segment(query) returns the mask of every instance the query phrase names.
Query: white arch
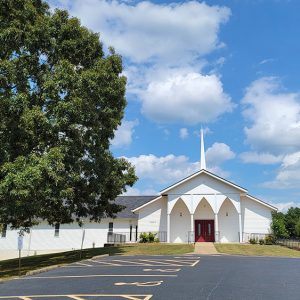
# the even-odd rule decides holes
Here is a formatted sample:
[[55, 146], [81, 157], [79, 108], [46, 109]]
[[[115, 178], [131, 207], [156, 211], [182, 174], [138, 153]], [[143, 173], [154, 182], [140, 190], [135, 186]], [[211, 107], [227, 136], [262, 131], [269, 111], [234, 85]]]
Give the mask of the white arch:
[[198, 204], [195, 208], [194, 213], [194, 219], [214, 219], [214, 209], [206, 198], [207, 197], [202, 197]]
[[239, 215], [238, 211], [233, 203], [230, 198], [227, 197], [223, 202], [219, 209], [218, 216], [219, 234], [220, 242], [239, 242]]
[[190, 230], [190, 212], [185, 202], [180, 198], [176, 201], [176, 202], [171, 211], [170, 216], [170, 242], [177, 243], [184, 243], [188, 242], [188, 233]]

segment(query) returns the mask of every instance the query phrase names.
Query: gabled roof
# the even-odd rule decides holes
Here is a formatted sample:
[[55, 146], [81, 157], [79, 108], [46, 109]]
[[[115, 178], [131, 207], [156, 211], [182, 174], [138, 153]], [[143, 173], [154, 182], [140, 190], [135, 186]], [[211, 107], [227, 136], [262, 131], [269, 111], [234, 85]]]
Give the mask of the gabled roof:
[[149, 202], [157, 197], [158, 196], [119, 196], [115, 199], [114, 204], [125, 206], [123, 210], [116, 214], [117, 219], [118, 218], [137, 218], [137, 215], [133, 213], [133, 210]]
[[216, 179], [217, 180], [229, 185], [239, 190], [244, 193], [247, 193], [247, 190], [238, 185], [235, 184], [225, 179], [210, 172], [206, 170], [203, 169], [187, 177], [168, 187], [160, 192], [162, 195], [172, 189], [195, 177], [201, 174], [206, 174], [211, 177]]
[[248, 199], [253, 200], [259, 203], [272, 209], [273, 210], [277, 211], [278, 209], [276, 207], [269, 204], [255, 197], [248, 194], [247, 194], [243, 197], [250, 198]]

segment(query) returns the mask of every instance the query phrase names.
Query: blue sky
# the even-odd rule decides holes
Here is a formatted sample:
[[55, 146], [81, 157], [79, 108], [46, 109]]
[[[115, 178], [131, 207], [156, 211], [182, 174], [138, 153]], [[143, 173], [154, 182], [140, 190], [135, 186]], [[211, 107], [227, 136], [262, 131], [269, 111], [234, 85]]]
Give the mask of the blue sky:
[[206, 156], [209, 170], [248, 189], [249, 193], [276, 205], [281, 209], [300, 204], [300, 60], [299, 55], [300, 51], [300, 0], [263, 0], [183, 1], [179, 2], [161, 1], [144, 2], [134, 1], [74, 0], [54, 0], [49, 3], [54, 7], [67, 8], [71, 15], [79, 17], [84, 25], [100, 34], [104, 47], [113, 46], [124, 59], [124, 74], [128, 77], [127, 96], [128, 104], [123, 122], [112, 142], [112, 150], [115, 155], [126, 157], [135, 165], [139, 180], [133, 188], [128, 189], [128, 194], [152, 194], [199, 169], [200, 149], [199, 131], [202, 126], [205, 130]]

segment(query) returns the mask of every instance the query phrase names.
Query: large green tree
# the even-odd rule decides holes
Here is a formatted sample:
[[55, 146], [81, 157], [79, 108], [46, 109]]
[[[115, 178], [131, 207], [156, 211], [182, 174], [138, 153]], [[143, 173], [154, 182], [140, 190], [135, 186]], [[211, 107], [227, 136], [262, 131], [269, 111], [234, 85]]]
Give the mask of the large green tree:
[[125, 95], [126, 78], [122, 74], [122, 60], [112, 49], [108, 55], [104, 54], [98, 35], [83, 27], [77, 18], [71, 18], [66, 11], [58, 10], [51, 12], [47, 3], [40, 0], [0, 0], [0, 224], [10, 224], [15, 228], [26, 229], [42, 220], [46, 220], [51, 224], [58, 223], [79, 222], [86, 217], [98, 221], [104, 216], [113, 216], [122, 208], [113, 202], [117, 195], [124, 191], [136, 181], [133, 167], [126, 160], [114, 158], [109, 149], [111, 140], [117, 127], [121, 122], [126, 104]]

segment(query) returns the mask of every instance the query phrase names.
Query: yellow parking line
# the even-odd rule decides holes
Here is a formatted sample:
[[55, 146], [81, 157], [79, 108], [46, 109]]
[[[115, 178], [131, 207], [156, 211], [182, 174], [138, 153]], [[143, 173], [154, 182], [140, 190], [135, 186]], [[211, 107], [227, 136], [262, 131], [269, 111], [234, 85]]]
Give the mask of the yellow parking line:
[[68, 295], [69, 298], [77, 300], [86, 300], [84, 298], [74, 295]]
[[190, 266], [192, 261], [188, 261], [180, 260], [182, 261], [174, 260], [168, 260], [170, 259], [164, 261], [169, 262], [173, 262], [174, 264], [174, 262], [183, 264], [181, 263], [183, 263], [187, 265], [188, 266], [189, 264]]
[[198, 261], [194, 261], [196, 262], [192, 264], [191, 267], [193, 267], [198, 264], [200, 260], [196, 260]]
[[84, 278], [103, 277], [177, 277], [177, 275], [173, 275], [157, 274], [151, 274], [147, 275], [143, 274], [126, 274], [128, 275], [120, 274], [98, 274], [94, 275], [74, 275], [54, 276], [45, 276], [37, 277], [39, 276], [33, 277], [24, 277], [19, 279], [21, 280], [25, 280], [44, 279], [51, 279], [70, 278]]
[[84, 297], [115, 297], [113, 298], [120, 297], [125, 299], [134, 300], [149, 300], [151, 299], [153, 295], [145, 294], [139, 294], [135, 295], [131, 294], [88, 294], [68, 295], [59, 294], [57, 295], [41, 295], [21, 296], [0, 296], [0, 299], [16, 299], [16, 298], [24, 300], [32, 300], [32, 298], [48, 298], [67, 297], [79, 300], [84, 300], [83, 296]]
[[150, 266], [151, 265], [139, 262], [134, 261], [120, 260], [113, 260], [119, 262], [132, 263], [138, 265], [146, 266]]
[[90, 266], [88, 267], [92, 266], [92, 265], [79, 262], [74, 263], [76, 264], [86, 266]]
[[116, 264], [104, 261], [99, 261], [90, 259], [89, 261], [99, 264], [107, 265], [120, 266], [120, 264]]
[[168, 263], [164, 261], [162, 262], [163, 261], [149, 260], [140, 259], [140, 261], [152, 262], [153, 263], [162, 264], [168, 266], [183, 266], [181, 265]]

